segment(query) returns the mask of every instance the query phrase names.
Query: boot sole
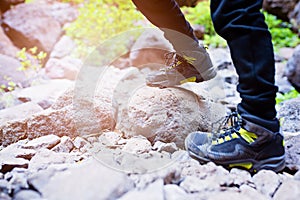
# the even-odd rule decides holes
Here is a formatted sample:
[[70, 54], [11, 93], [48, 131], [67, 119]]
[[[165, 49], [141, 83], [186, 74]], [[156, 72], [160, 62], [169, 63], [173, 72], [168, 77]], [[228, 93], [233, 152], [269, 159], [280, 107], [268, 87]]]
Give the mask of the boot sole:
[[234, 168], [235, 167], [239, 168], [243, 168], [247, 170], [252, 173], [256, 173], [258, 171], [263, 169], [275, 171], [273, 172], [281, 172], [285, 167], [285, 155], [266, 159], [257, 161], [258, 160], [250, 159], [240, 160], [236, 160], [233, 162], [215, 162], [206, 158], [200, 156], [188, 150], [188, 154], [194, 159], [198, 160], [201, 164], [205, 164], [209, 162], [213, 162], [216, 164], [221, 165], [228, 169]]

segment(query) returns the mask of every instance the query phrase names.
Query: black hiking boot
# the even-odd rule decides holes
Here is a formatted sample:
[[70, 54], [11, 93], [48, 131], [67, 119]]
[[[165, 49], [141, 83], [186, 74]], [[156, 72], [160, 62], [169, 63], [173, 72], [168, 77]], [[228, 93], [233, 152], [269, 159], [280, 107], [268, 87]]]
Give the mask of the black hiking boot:
[[[194, 57], [190, 57], [185, 55], [182, 56], [174, 52], [170, 52], [165, 55], [166, 61], [166, 68], [152, 73], [147, 76], [146, 81], [146, 85], [153, 87], [158, 87], [162, 88], [180, 85], [187, 82], [201, 82], [212, 79], [216, 76], [216, 72], [211, 63], [209, 56], [206, 52], [189, 52]], [[194, 67], [198, 65], [198, 68]], [[197, 61], [196, 56], [198, 59]], [[203, 66], [200, 65], [203, 64]]]
[[229, 116], [228, 116], [225, 123], [232, 122], [229, 126], [223, 128], [217, 135], [201, 132], [196, 132], [189, 134], [185, 141], [185, 146], [190, 156], [202, 163], [206, 163], [210, 161], [223, 166], [228, 169], [234, 167], [243, 168], [253, 173], [254, 173], [262, 169], [267, 169], [279, 172], [285, 168], [284, 144], [283, 135], [279, 132], [273, 132], [259, 125], [253, 123], [245, 119], [242, 119], [237, 113], [233, 113]]

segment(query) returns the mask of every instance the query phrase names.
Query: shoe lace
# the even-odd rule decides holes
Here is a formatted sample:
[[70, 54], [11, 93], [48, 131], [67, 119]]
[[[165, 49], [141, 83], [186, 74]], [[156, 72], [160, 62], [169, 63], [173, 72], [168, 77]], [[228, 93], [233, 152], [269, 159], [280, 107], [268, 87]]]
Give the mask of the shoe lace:
[[167, 52], [169, 53], [165, 53], [164, 58], [165, 56], [165, 65], [168, 66], [164, 69], [166, 70], [170, 70], [175, 68], [182, 64], [192, 64], [195, 59], [196, 58], [189, 57], [184, 55], [184, 56], [179, 55], [175, 52]]
[[223, 118], [216, 122], [218, 124], [220, 124], [216, 132], [213, 132], [213, 140], [220, 139], [222, 138], [223, 140], [226, 136], [230, 136], [234, 133], [237, 133], [238, 135], [242, 124], [242, 119], [237, 112], [233, 112], [224, 118]]

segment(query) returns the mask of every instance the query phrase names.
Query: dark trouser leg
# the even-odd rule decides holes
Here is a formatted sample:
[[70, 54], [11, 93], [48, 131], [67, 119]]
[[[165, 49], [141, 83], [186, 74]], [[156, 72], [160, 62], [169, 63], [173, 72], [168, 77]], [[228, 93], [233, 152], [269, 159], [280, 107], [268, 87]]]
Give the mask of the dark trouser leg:
[[218, 34], [227, 40], [230, 49], [233, 62], [239, 76], [239, 83], [237, 88], [243, 101], [238, 106], [238, 111], [242, 116], [255, 123], [257, 123], [273, 131], [278, 131], [279, 127], [278, 122], [275, 118], [276, 117], [275, 102], [276, 93], [278, 89], [274, 84], [275, 68], [273, 48], [271, 41], [271, 36], [264, 21], [264, 16], [259, 12], [262, 7], [262, 0], [211, 0], [211, 13], [215, 28]]
[[172, 30], [177, 31], [186, 35], [195, 40], [197, 40], [193, 34], [193, 30], [188, 22], [186, 21], [184, 16], [175, 0], [132, 0], [132, 1], [136, 6], [151, 23], [160, 28], [166, 28]]

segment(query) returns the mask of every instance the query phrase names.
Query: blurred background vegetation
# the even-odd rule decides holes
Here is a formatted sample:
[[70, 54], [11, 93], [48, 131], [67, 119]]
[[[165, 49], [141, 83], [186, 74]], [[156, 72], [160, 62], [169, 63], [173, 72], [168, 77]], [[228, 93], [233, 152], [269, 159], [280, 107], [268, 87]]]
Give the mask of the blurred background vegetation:
[[[65, 28], [66, 33], [74, 39], [79, 45], [81, 54], [84, 55], [94, 46], [111, 37], [117, 34], [130, 29], [139, 27], [138, 22], [143, 19], [144, 19], [141, 13], [136, 10], [132, 2], [128, 0], [119, 0], [115, 1], [111, 0], [61, 0], [62, 2], [66, 2], [78, 5], [79, 9], [79, 15], [78, 19]], [[182, 9], [186, 17], [190, 22], [192, 24], [198, 24], [205, 27], [204, 44], [208, 46], [217, 47], [226, 47], [226, 41], [216, 34], [210, 17], [209, 0], [205, 0], [200, 2], [194, 1], [190, 1], [190, 4], [195, 7], [183, 7]], [[284, 22], [273, 15], [263, 12], [273, 38], [273, 42], [275, 49], [282, 47], [294, 47], [300, 43], [299, 36], [291, 30], [291, 24]], [[183, 5], [182, 1], [177, 1], [182, 5]], [[34, 0], [26, 0], [30, 2]]]

